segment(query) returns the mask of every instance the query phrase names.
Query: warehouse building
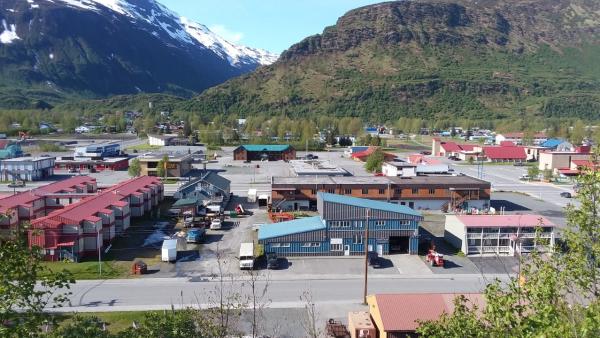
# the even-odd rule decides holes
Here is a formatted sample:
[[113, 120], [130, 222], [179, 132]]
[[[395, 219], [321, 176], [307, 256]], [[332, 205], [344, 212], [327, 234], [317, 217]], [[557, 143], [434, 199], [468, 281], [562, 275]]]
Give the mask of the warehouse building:
[[317, 206], [317, 193], [321, 192], [384, 201], [407, 206], [416, 210], [454, 210], [485, 209], [489, 207], [491, 186], [488, 182], [471, 177], [458, 175], [459, 176], [426, 176], [404, 177], [330, 177], [326, 176], [308, 177], [272, 177], [272, 208], [276, 210], [314, 210]]
[[[291, 221], [261, 225], [258, 235], [259, 243], [263, 245], [265, 253], [275, 253], [282, 256], [339, 256], [364, 255], [366, 243], [370, 251], [375, 251], [381, 255], [386, 255], [392, 253], [403, 253], [418, 254], [419, 228], [423, 218], [420, 213], [402, 205], [319, 192], [318, 197], [318, 211], [320, 216], [304, 218]], [[368, 225], [368, 244], [365, 239], [365, 230]]]
[[91, 157], [98, 158], [119, 156], [121, 153], [120, 143], [108, 142], [106, 143], [102, 143], [89, 145], [80, 147], [76, 147], [74, 153], [74, 157]]
[[233, 154], [234, 160], [247, 161], [279, 161], [281, 160], [288, 161], [296, 159], [296, 151], [292, 146], [288, 145], [242, 145], [234, 150]]
[[[556, 225], [541, 215], [447, 215], [445, 226], [445, 240], [467, 255], [499, 255], [512, 256], [523, 253], [528, 253], [534, 250], [545, 251], [554, 246], [556, 235]], [[542, 231], [535, 232], [538, 226]]]
[[142, 176], [118, 184], [93, 196], [88, 197], [66, 207], [52, 212], [46, 216], [34, 220], [28, 233], [29, 245], [43, 248], [46, 260], [62, 260], [66, 259], [76, 261], [87, 255], [96, 255], [99, 244], [101, 249], [109, 244], [114, 237], [127, 229], [130, 224], [131, 217], [139, 217], [150, 211], [159, 204], [164, 195], [163, 185], [158, 178]]

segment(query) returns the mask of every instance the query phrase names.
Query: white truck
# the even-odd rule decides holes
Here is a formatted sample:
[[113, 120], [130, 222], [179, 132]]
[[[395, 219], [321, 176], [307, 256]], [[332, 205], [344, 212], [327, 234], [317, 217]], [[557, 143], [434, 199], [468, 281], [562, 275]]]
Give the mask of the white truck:
[[241, 243], [240, 250], [239, 259], [240, 265], [240, 269], [245, 269], [252, 270], [254, 267], [254, 259], [255, 261], [254, 252], [254, 243]]
[[167, 239], [169, 240], [164, 240], [163, 243], [161, 251], [162, 255], [161, 256], [161, 260], [164, 262], [172, 262], [176, 260], [177, 256], [177, 252], [178, 240], [176, 239]]
[[250, 203], [256, 203], [257, 197], [257, 189], [250, 188], [248, 191], [247, 201]]

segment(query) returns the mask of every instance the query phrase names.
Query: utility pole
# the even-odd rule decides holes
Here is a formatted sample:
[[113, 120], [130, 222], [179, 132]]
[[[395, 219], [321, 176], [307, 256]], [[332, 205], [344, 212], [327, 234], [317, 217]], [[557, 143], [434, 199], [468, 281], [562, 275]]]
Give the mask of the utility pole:
[[365, 250], [364, 273], [364, 283], [363, 304], [365, 305], [367, 304], [368, 282], [368, 252], [369, 230], [369, 223], [370, 209], [366, 209], [366, 221], [365, 226], [364, 243], [363, 243]]

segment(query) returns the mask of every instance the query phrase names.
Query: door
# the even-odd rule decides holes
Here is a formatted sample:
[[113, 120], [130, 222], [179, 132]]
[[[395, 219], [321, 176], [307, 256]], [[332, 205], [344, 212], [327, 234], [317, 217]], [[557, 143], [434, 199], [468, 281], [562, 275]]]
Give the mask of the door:
[[382, 256], [383, 254], [383, 246], [382, 244], [378, 244], [377, 247], [377, 252], [379, 256]]
[[344, 248], [344, 254], [345, 256], [349, 256], [350, 254], [350, 247], [349, 245], [345, 245]]

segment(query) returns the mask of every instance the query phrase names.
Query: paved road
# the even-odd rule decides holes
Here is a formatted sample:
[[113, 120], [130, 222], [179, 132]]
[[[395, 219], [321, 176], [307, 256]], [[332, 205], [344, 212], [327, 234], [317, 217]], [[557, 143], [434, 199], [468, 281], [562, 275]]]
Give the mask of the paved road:
[[[100, 311], [126, 311], [167, 309], [173, 306], [186, 306], [205, 307], [215, 304], [211, 300], [219, 284], [214, 280], [187, 278], [114, 280], [100, 281], [79, 281], [71, 288], [72, 294], [69, 298], [72, 306], [49, 311], [77, 311], [81, 312]], [[305, 292], [310, 291], [318, 306], [357, 304], [362, 302], [363, 281], [361, 276], [298, 276], [293, 278], [269, 281], [266, 297], [270, 300], [269, 308], [303, 308], [304, 304], [299, 297]], [[489, 280], [475, 275], [422, 276], [418, 275], [398, 277], [388, 276], [369, 279], [369, 294], [378, 293], [420, 293], [443, 292], [452, 293], [481, 292]], [[244, 280], [236, 280], [226, 286], [226, 291], [235, 290], [247, 295], [250, 287], [246, 278]], [[259, 290], [266, 284], [263, 278], [256, 282]], [[507, 276], [498, 275], [499, 280], [507, 281]]]

